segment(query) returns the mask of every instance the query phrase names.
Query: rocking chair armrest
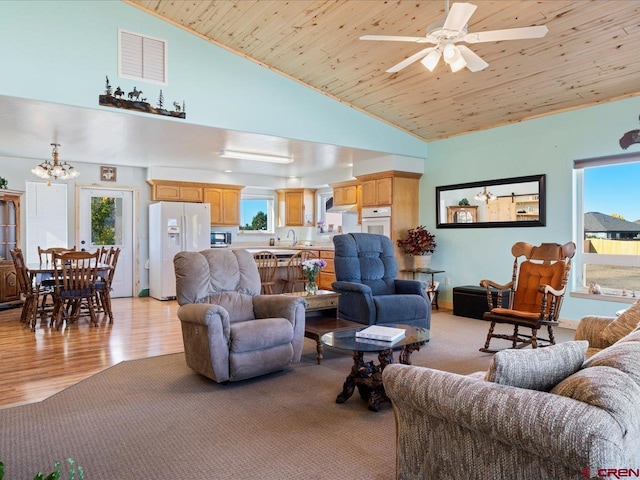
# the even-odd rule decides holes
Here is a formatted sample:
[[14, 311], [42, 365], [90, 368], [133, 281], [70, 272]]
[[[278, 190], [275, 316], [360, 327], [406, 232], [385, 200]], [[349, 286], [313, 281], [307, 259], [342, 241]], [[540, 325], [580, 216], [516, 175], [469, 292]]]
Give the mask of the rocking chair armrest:
[[538, 287], [538, 291], [541, 293], [545, 294], [549, 293], [556, 297], [560, 297], [563, 296], [566, 290], [566, 287], [563, 288], [559, 290], [557, 290], [548, 285], [544, 284]]
[[488, 289], [488, 288], [492, 287], [502, 291], [506, 291], [511, 289], [513, 285], [513, 281], [503, 285], [501, 284], [496, 283], [490, 280], [484, 279], [480, 281], [480, 286]]

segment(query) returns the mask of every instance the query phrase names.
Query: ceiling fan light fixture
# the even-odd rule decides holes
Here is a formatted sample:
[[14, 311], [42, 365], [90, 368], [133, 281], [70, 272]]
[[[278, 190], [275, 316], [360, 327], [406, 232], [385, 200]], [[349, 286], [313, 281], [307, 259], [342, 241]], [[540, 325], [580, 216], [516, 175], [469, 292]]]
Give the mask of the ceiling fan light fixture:
[[283, 164], [289, 164], [294, 162], [294, 158], [287, 156], [280, 156], [276, 155], [246, 152], [227, 150], [223, 149], [219, 151], [219, 156], [225, 158], [229, 158], [243, 160], [249, 160]]
[[460, 52], [457, 47], [453, 44], [450, 43], [444, 46], [443, 53], [444, 60], [447, 64], [451, 64], [457, 61], [461, 57]]
[[429, 71], [433, 71], [437, 65], [442, 55], [441, 51], [436, 48], [429, 53], [421, 62]]
[[460, 70], [465, 67], [467, 63], [463, 57], [459, 55], [459, 57], [456, 61], [452, 62], [449, 64], [452, 72], [456, 72]]

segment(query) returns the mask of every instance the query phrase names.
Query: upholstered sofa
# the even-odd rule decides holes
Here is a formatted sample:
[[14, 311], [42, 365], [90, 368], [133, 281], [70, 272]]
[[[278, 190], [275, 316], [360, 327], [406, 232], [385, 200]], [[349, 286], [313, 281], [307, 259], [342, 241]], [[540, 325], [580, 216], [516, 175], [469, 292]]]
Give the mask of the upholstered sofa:
[[[611, 477], [610, 473], [640, 475], [640, 329], [637, 316], [634, 331], [612, 343], [613, 337], [629, 330], [617, 328], [612, 318], [586, 317], [575, 334], [579, 340], [534, 350], [504, 350], [494, 356], [489, 371], [466, 376], [415, 366], [396, 364], [388, 365], [382, 374], [385, 389], [393, 404], [397, 425], [397, 479], [421, 479], [570, 479]], [[585, 360], [588, 346], [593, 355]]]
[[261, 283], [256, 263], [252, 255], [245, 250], [208, 249], [200, 252], [180, 252], [174, 258], [177, 298], [179, 304], [178, 315], [181, 322], [186, 361], [189, 367], [201, 374], [218, 382], [237, 381], [281, 370], [300, 360], [304, 338], [306, 303], [302, 298], [282, 295], [260, 295]]

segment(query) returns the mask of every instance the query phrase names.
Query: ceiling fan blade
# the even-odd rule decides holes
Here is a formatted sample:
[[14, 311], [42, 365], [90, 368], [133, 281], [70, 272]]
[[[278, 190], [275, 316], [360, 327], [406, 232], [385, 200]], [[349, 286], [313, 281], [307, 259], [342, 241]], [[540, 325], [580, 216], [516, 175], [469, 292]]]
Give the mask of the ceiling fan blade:
[[548, 31], [548, 27], [544, 26], [534, 26], [500, 30], [471, 33], [467, 34], [463, 40], [468, 43], [473, 43], [497, 41], [538, 38], [544, 37]]
[[385, 71], [388, 73], [394, 73], [399, 71], [429, 54], [436, 47], [430, 47], [422, 50], [402, 61]]
[[428, 42], [426, 37], [399, 36], [380, 35], [365, 35], [358, 38], [361, 40], [390, 41], [409, 42], [424, 43]]
[[451, 8], [443, 26], [443, 30], [448, 30], [458, 32], [465, 26], [477, 7], [478, 6], [468, 3], [454, 3]]
[[466, 66], [470, 71], [475, 72], [480, 71], [488, 67], [488, 63], [467, 47], [463, 45], [459, 45], [456, 47], [460, 50], [460, 54], [466, 62]]

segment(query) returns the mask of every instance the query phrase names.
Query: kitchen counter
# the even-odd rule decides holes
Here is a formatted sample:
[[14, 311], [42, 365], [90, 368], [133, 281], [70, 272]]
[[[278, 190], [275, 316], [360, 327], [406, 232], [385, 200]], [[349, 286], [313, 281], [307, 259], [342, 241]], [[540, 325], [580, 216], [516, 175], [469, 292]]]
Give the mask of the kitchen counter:
[[280, 251], [289, 251], [293, 253], [302, 250], [325, 251], [334, 251], [334, 245], [326, 243], [314, 245], [305, 245], [301, 243], [294, 246], [290, 245], [271, 246], [267, 245], [245, 244], [237, 243], [231, 245], [231, 248], [236, 249], [245, 249], [250, 251], [253, 253], [264, 250], [277, 252]]

